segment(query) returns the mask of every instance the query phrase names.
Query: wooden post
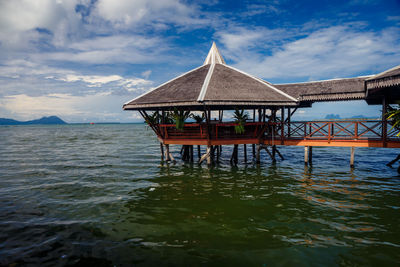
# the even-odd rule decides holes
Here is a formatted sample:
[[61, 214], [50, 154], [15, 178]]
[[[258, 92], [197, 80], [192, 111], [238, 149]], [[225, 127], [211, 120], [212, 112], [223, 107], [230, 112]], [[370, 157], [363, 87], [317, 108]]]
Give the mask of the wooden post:
[[194, 156], [193, 149], [194, 151], [193, 146], [194, 145], [191, 145], [190, 148], [190, 162], [193, 162], [194, 160]]
[[291, 119], [291, 112], [289, 107], [288, 110], [287, 120], [288, 124], [288, 137], [292, 136], [291, 135], [291, 123], [290, 125]]
[[169, 144], [166, 144], [165, 147], [165, 155], [166, 161], [171, 161], [169, 148]]
[[274, 144], [272, 147], [272, 161], [275, 162], [276, 162], [276, 147]]
[[355, 151], [355, 147], [351, 147], [350, 163], [350, 167], [353, 168], [354, 168], [354, 161]]
[[285, 144], [284, 143], [284, 122], [285, 124], [284, 115], [284, 110], [285, 110], [282, 106], [281, 111], [281, 145]]
[[163, 145], [160, 141], [160, 145], [161, 157], [161, 161], [164, 161], [164, 152]]
[[207, 158], [207, 164], [210, 166], [212, 164], [211, 151], [212, 147], [211, 146], [207, 146], [207, 152], [206, 150]]
[[244, 151], [244, 160], [246, 164], [247, 162], [247, 145], [245, 144], [243, 145]]
[[230, 161], [231, 164], [237, 165], [238, 161], [238, 145], [234, 145], [233, 151], [232, 154]]
[[199, 161], [201, 157], [201, 149], [200, 145], [197, 146], [198, 156]]
[[304, 157], [305, 157], [304, 159], [305, 165], [309, 165], [308, 164], [312, 165], [312, 146], [305, 146], [304, 149], [305, 147], [305, 152]]
[[387, 147], [387, 121], [386, 117], [387, 109], [386, 97], [384, 96], [383, 95], [382, 102], [382, 135], [383, 147]]
[[260, 164], [260, 157], [261, 145], [259, 144], [257, 144], [256, 157], [256, 163], [259, 164]]

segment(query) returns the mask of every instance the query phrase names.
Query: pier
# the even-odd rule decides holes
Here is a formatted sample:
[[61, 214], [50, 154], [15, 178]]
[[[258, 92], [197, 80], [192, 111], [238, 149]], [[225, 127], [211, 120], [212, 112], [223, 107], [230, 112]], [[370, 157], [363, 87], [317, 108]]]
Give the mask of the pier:
[[[272, 84], [227, 65], [214, 42], [203, 65], [175, 78], [124, 104], [123, 109], [139, 111], [148, 125], [156, 134], [160, 142], [162, 160], [171, 161], [175, 160], [169, 149], [169, 145], [181, 145], [182, 159], [194, 162], [194, 146], [197, 146], [198, 163], [206, 161], [209, 165], [218, 160], [223, 145], [233, 145], [231, 164], [237, 164], [239, 144], [245, 148], [244, 158], [247, 163], [247, 145], [252, 145], [252, 154], [256, 162], [260, 162], [260, 151], [265, 149], [272, 160], [276, 162], [276, 157], [283, 158], [277, 146], [305, 146], [304, 163], [309, 165], [312, 161], [312, 148], [324, 146], [350, 147], [350, 166], [354, 167], [355, 147], [367, 147], [400, 148], [400, 139], [397, 135], [399, 129], [393, 127], [393, 122], [387, 119], [387, 109], [389, 105], [400, 102], [400, 66], [376, 75], [300, 83], [284, 84]], [[355, 119], [351, 120], [333, 120], [293, 121], [292, 118], [297, 110], [311, 107], [313, 103], [331, 101], [348, 101], [351, 100], [365, 101], [370, 105], [381, 105], [383, 113], [377, 114], [378, 120]], [[200, 154], [200, 146], [206, 146], [205, 154]], [[199, 121], [196, 122], [187, 121], [191, 117]], [[228, 119], [224, 116], [224, 112], [231, 115]]]

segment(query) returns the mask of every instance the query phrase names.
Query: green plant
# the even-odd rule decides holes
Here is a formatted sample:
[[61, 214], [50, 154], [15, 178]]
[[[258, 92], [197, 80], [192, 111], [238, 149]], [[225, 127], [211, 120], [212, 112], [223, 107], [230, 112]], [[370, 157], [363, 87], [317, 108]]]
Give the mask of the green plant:
[[185, 121], [189, 116], [190, 115], [190, 111], [179, 110], [175, 108], [171, 115], [176, 126], [176, 129], [181, 130], [183, 130]]
[[196, 121], [196, 123], [201, 123], [203, 122], [205, 118], [204, 113], [202, 113], [202, 115], [191, 114], [190, 117]]
[[152, 113], [154, 114], [148, 116], [148, 117], [145, 121], [145, 123], [149, 124], [147, 125], [152, 125], [157, 124], [158, 118], [159, 118], [159, 114], [156, 112]]
[[391, 119], [393, 123], [392, 126], [391, 131], [394, 127], [395, 128], [399, 131], [396, 136], [400, 136], [400, 131], [399, 127], [400, 121], [400, 104], [398, 108], [394, 108], [390, 106], [388, 106], [389, 111], [386, 113], [387, 119]]
[[246, 121], [249, 117], [247, 113], [245, 113], [243, 109], [239, 111], [236, 107], [234, 114], [233, 115], [234, 120], [235, 118], [235, 123], [238, 123], [236, 124], [234, 129], [236, 134], [242, 134], [245, 132], [245, 128], [244, 128]]

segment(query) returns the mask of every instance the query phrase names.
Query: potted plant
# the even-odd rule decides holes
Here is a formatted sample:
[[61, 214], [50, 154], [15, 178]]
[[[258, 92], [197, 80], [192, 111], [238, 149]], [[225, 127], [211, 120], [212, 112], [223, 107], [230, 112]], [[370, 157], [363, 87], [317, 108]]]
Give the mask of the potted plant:
[[239, 111], [236, 107], [234, 114], [233, 115], [234, 120], [235, 118], [235, 123], [238, 123], [236, 124], [234, 129], [236, 134], [242, 134], [245, 132], [245, 128], [244, 128], [246, 121], [249, 117], [247, 113], [245, 113], [243, 109]]
[[189, 116], [190, 115], [190, 111], [179, 110], [175, 108], [171, 115], [176, 126], [176, 129], [181, 130], [183, 130], [185, 121]]
[[196, 121], [196, 123], [200, 123], [199, 124], [203, 122], [205, 118], [204, 113], [202, 113], [202, 115], [191, 114], [190, 117]]

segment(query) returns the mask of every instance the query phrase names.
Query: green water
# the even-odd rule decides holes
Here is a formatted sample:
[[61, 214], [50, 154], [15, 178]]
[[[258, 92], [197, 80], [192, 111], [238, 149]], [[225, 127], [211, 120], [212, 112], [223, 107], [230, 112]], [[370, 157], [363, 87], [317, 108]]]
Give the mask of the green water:
[[[314, 148], [314, 164], [312, 168], [303, 167], [303, 147], [281, 147], [280, 151], [286, 159], [273, 165], [264, 153], [262, 165], [240, 162], [237, 167], [230, 167], [229, 158], [233, 148], [227, 145], [223, 150], [223, 161], [212, 169], [194, 164], [185, 164], [178, 159], [177, 164], [161, 164], [157, 140], [152, 132], [143, 125], [88, 125], [0, 127], [0, 265], [63, 266], [67, 265], [90, 266], [374, 266], [379, 265], [400, 266], [400, 178], [395, 170], [384, 165], [397, 155], [398, 150], [356, 148], [356, 169], [349, 169], [349, 148]], [[180, 147], [173, 147], [173, 154], [178, 158]]]

